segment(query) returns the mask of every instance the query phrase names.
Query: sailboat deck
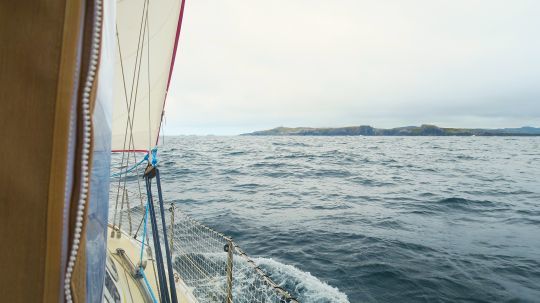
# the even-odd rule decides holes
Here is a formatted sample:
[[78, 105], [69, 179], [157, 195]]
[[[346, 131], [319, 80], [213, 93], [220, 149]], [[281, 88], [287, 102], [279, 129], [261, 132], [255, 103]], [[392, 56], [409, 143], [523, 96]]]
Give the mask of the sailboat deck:
[[[135, 270], [139, 265], [141, 244], [122, 231], [119, 236], [110, 237], [112, 229], [109, 225], [108, 231], [107, 252], [109, 264], [112, 260], [113, 265], [108, 264], [108, 271], [105, 283], [105, 302], [153, 302], [152, 295], [150, 294], [143, 278], [135, 276]], [[156, 264], [155, 260], [147, 256], [145, 251], [143, 255], [144, 272], [151, 290], [155, 298], [159, 300], [159, 288], [157, 283]], [[197, 303], [189, 287], [175, 274], [176, 287], [178, 300], [180, 302]]]

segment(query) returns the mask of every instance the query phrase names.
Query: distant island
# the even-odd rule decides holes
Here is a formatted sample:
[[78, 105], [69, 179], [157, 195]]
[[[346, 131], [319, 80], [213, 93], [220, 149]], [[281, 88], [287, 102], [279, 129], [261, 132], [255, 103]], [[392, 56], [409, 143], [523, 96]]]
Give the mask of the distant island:
[[446, 128], [440, 127], [433, 125], [410, 126], [387, 129], [379, 128], [364, 125], [362, 126], [357, 126], [333, 128], [319, 128], [299, 127], [293, 128], [283, 127], [279, 127], [268, 130], [259, 131], [243, 134], [245, 136], [540, 136], [540, 128], [530, 127], [513, 128], [491, 129]]

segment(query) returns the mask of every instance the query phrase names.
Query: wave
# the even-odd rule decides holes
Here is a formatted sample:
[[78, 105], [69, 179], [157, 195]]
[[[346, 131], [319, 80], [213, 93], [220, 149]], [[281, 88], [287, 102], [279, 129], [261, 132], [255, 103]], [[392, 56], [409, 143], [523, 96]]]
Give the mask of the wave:
[[264, 271], [268, 273], [272, 280], [288, 291], [301, 302], [310, 303], [328, 303], [332, 302], [339, 303], [349, 303], [349, 299], [345, 293], [341, 292], [338, 288], [331, 286], [312, 275], [308, 272], [305, 272], [291, 265], [284, 264], [269, 258], [261, 258], [254, 258], [254, 260]]
[[438, 201], [437, 203], [443, 205], [454, 208], [473, 207], [491, 207], [496, 206], [494, 202], [486, 200], [470, 200], [462, 198], [456, 197], [452, 197], [450, 198], [446, 198]]
[[247, 154], [247, 152], [241, 151], [232, 151], [234, 152], [230, 152], [224, 155], [228, 156], [236, 156], [243, 155]]
[[233, 185], [233, 187], [238, 188], [242, 188], [251, 189], [261, 187], [261, 185], [260, 184], [252, 183], [242, 183], [244, 184], [239, 184]]
[[463, 198], [455, 197], [449, 197], [451, 198], [446, 198], [435, 201], [428, 204], [421, 204], [425, 209], [423, 210], [434, 211], [439, 211], [443, 212], [450, 211], [459, 211], [472, 212], [487, 211], [496, 210], [498, 205], [496, 202], [485, 200], [471, 200]]

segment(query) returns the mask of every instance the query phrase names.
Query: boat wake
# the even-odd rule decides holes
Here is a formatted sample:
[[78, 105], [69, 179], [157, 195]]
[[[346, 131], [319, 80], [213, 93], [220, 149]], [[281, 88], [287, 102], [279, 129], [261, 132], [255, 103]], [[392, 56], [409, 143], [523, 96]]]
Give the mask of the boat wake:
[[272, 279], [276, 283], [281, 287], [287, 290], [301, 302], [310, 303], [349, 303], [347, 295], [335, 287], [331, 286], [315, 277], [308, 272], [305, 272], [291, 265], [284, 264], [269, 258], [264, 258], [252, 258]]

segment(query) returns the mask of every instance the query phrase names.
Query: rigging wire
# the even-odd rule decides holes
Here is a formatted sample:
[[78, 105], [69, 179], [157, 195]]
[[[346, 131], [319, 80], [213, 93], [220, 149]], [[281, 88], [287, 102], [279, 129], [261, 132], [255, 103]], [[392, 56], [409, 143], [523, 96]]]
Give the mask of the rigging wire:
[[[146, 22], [146, 30], [148, 34], [147, 45], [147, 67], [148, 100], [148, 150], [152, 150], [151, 137], [152, 132], [151, 129], [151, 97], [150, 90], [151, 92], [150, 71], [150, 35], [149, 22]], [[149, 1], [147, 5], [146, 16], [146, 20], [148, 20], [149, 3]]]
[[[120, 54], [124, 89], [126, 101], [128, 116], [124, 137], [123, 150], [127, 149], [126, 148], [126, 142], [128, 133], [128, 129], [130, 129], [130, 143], [134, 142], [132, 136], [133, 130], [132, 126], [133, 122], [130, 117], [131, 117], [131, 107], [133, 99], [133, 89], [135, 84], [135, 80], [136, 74], [140, 74], [140, 63], [138, 67], [139, 57], [142, 57], [141, 44], [141, 34], [143, 31], [143, 22], [147, 5], [147, 1], [145, 1], [143, 5], [143, 11], [141, 15], [141, 20], [140, 24], [135, 63], [131, 85], [130, 96], [128, 102], [126, 84], [124, 72], [123, 62], [121, 54], [122, 54], [120, 47], [119, 33], [117, 30], [117, 35], [118, 47]], [[117, 215], [120, 190], [120, 185], [123, 178], [119, 178], [116, 199], [114, 215], [113, 220], [113, 226], [116, 225], [116, 217]], [[121, 166], [125, 165], [124, 164], [125, 153], [122, 153]], [[135, 117], [135, 111], [133, 109], [133, 120]], [[125, 163], [129, 163], [129, 152], [127, 162]], [[112, 235], [113, 236], [115, 232], [113, 228]], [[133, 106], [135, 110], [136, 101]], [[125, 188], [125, 181], [124, 186]]]
[[[128, 111], [127, 121], [129, 125], [130, 130], [130, 139], [133, 144], [132, 146], [134, 150], [133, 128], [133, 124], [131, 120], [131, 116], [129, 110], [131, 106], [131, 102], [128, 102], [127, 93], [126, 79], [125, 77], [123, 60], [120, 41], [119, 36], [118, 26], [116, 24], [116, 35], [119, 54], [121, 68], [122, 80], [124, 92], [125, 100]], [[141, 188], [140, 180], [138, 178], [138, 182], [139, 198], [141, 207], [143, 207], [142, 195]], [[134, 162], [137, 162], [135, 152], [133, 156], [134, 158]], [[140, 174], [137, 170], [137, 177], [140, 178]], [[124, 141], [124, 148], [125, 146], [125, 139]], [[113, 220], [113, 225], [115, 222]], [[120, 179], [119, 182], [120, 185]], [[144, 11], [144, 6], [143, 9]]]
[[[147, 36], [147, 53], [148, 51], [147, 63], [148, 79], [150, 74], [149, 47], [149, 42], [150, 38], [148, 17], [149, 5], [149, 1], [146, 0], [143, 5], [137, 45], [137, 49], [129, 99], [128, 101], [126, 82], [124, 71], [122, 55], [118, 33], [117, 30], [117, 36], [118, 46], [120, 54], [122, 77], [124, 88], [124, 92], [128, 114], [128, 118], [126, 122], [126, 130], [124, 136], [123, 150], [126, 150], [126, 142], [128, 135], [129, 128], [129, 138], [128, 147], [135, 149], [135, 144], [133, 136], [133, 125], [135, 117], [139, 84], [140, 77], [142, 66], [142, 60], [144, 49], [144, 40]], [[118, 210], [118, 203], [120, 188], [123, 187], [126, 191], [127, 173], [122, 177], [121, 173], [118, 183], [115, 209], [113, 221], [113, 227], [116, 223], [116, 218]], [[127, 151], [127, 158], [124, 163], [126, 152], [122, 152], [121, 167], [128, 164], [130, 159], [130, 154], [133, 153], [134, 162], [137, 163], [135, 152]], [[140, 203], [142, 208], [143, 205], [140, 180], [140, 171], [133, 167], [137, 174], [137, 179]], [[149, 257], [152, 258], [152, 249], [147, 245]], [[151, 263], [154, 268], [154, 277], [157, 284], [157, 278], [155, 270], [155, 264]], [[120, 230], [122, 220], [120, 219], [118, 226]], [[145, 158], [148, 159], [150, 152], [150, 148]], [[149, 237], [146, 233], [146, 240], [149, 241]], [[124, 181], [122, 186], [120, 186], [122, 180]], [[123, 202], [121, 208], [121, 213], [123, 209]], [[148, 84], [150, 90], [150, 81]]]

